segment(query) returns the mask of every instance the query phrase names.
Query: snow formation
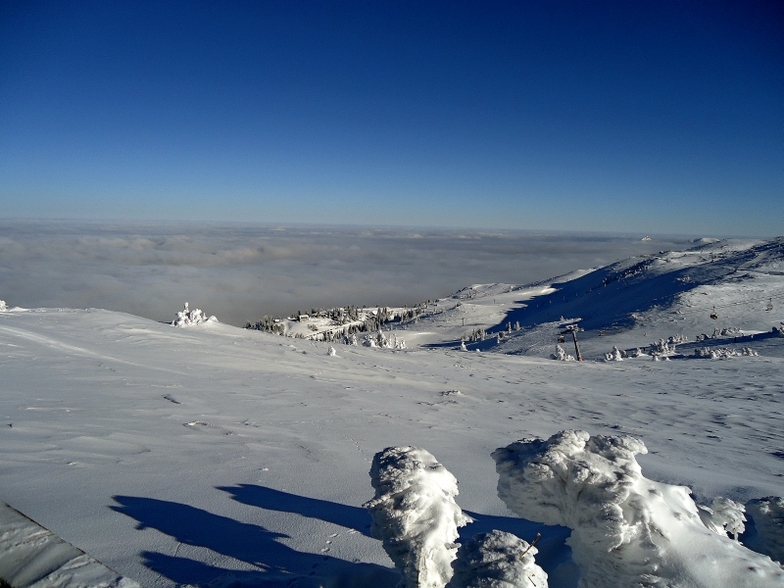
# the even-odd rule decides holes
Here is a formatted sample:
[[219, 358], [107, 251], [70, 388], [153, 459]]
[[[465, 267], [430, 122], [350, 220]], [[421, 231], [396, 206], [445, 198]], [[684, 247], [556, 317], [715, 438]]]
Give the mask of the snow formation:
[[551, 525], [565, 525], [573, 530], [568, 542], [572, 548], [574, 561], [581, 567], [580, 588], [627, 588], [633, 586], [682, 588], [698, 586], [737, 588], [741, 586], [781, 586], [784, 581], [784, 568], [766, 557], [750, 551], [735, 541], [710, 530], [704, 525], [688, 488], [651, 481], [643, 476], [635, 455], [648, 453], [645, 444], [629, 435], [590, 435], [583, 431], [565, 430], [545, 440], [533, 437], [523, 439], [493, 453], [499, 478], [498, 494], [510, 509], [521, 517]]
[[535, 563], [534, 559], [537, 549], [523, 540], [508, 532], [495, 530], [476, 535], [468, 542], [461, 546], [457, 553], [457, 558], [453, 565], [454, 575], [446, 588], [547, 588], [547, 574]]
[[189, 309], [189, 303], [185, 302], [183, 310], [177, 313], [177, 317], [171, 322], [172, 326], [181, 327], [193, 326], [209, 322], [217, 322], [217, 318], [214, 316], [208, 316], [201, 310], [197, 308], [193, 310]]
[[443, 588], [451, 578], [453, 571], [451, 565], [456, 556], [458, 529], [471, 521], [454, 501], [458, 493], [457, 479], [426, 450], [408, 446], [387, 448], [375, 455], [370, 472], [372, 486], [376, 489], [375, 497], [365, 504], [372, 517], [371, 534], [382, 541], [384, 548], [402, 575], [401, 587], [406, 588]]
[[0, 300], [0, 312], [3, 312], [8, 310], [8, 308], [7, 304], [4, 300]]

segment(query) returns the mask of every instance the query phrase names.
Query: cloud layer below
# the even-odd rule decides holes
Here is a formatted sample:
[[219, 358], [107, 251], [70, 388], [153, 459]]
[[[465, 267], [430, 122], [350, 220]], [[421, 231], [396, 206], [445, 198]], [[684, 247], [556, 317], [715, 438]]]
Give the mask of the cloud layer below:
[[129, 224], [8, 221], [0, 223], [0, 295], [10, 306], [41, 307], [102, 308], [127, 312], [157, 320], [171, 320], [186, 300], [224, 322], [241, 326], [265, 315], [280, 316], [311, 308], [348, 305], [402, 305], [442, 297], [470, 284], [498, 282], [524, 284], [578, 269], [603, 265], [626, 257], [689, 246], [687, 239], [660, 238], [645, 242], [638, 236], [504, 232], [386, 228], [181, 224]]

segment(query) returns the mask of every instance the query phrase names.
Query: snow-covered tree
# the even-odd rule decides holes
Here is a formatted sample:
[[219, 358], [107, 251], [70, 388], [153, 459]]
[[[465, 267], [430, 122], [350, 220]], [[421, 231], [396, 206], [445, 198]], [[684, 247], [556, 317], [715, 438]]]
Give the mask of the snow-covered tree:
[[372, 486], [375, 490], [375, 497], [364, 505], [370, 512], [372, 519], [371, 534], [383, 542], [383, 547], [402, 575], [401, 588], [443, 588], [452, 576], [451, 562], [456, 558], [458, 529], [472, 520], [465, 515], [455, 501], [458, 490], [456, 478], [426, 450], [408, 446], [387, 448], [375, 455], [370, 472]]
[[178, 327], [194, 326], [206, 322], [217, 322], [217, 318], [214, 316], [207, 316], [204, 312], [199, 309], [189, 309], [189, 302], [185, 302], [183, 310], [177, 313], [177, 317], [173, 320], [171, 324]]
[[563, 361], [574, 361], [574, 357], [568, 354], [560, 344], [556, 344], [555, 349], [555, 353], [551, 355], [551, 358], [556, 360]]

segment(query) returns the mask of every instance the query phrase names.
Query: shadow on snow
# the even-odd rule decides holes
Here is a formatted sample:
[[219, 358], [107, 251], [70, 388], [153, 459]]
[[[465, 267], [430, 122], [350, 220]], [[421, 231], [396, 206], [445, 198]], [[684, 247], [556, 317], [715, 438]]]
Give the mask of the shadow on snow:
[[[349, 588], [371, 585], [380, 588], [393, 588], [399, 581], [398, 573], [388, 567], [369, 563], [351, 562], [327, 555], [300, 552], [278, 541], [289, 537], [254, 524], [245, 523], [184, 504], [143, 497], [115, 496], [113, 510], [138, 521], [137, 529], [153, 528], [186, 545], [203, 548], [245, 563], [257, 569], [249, 571], [230, 570], [185, 557], [154, 552], [142, 552], [147, 567], [178, 584], [207, 585], [226, 588], [295, 586], [303, 588], [322, 586]], [[290, 513], [335, 524], [370, 536], [370, 517], [365, 508], [310, 498], [254, 484], [240, 484], [217, 489], [229, 494], [233, 500], [262, 509]], [[514, 517], [493, 516], [466, 511], [475, 521], [460, 530], [461, 542], [476, 534], [494, 529], [507, 531], [531, 542], [540, 533], [538, 562], [548, 571], [569, 560], [571, 551], [564, 544], [570, 530], [560, 527], [550, 527]]]

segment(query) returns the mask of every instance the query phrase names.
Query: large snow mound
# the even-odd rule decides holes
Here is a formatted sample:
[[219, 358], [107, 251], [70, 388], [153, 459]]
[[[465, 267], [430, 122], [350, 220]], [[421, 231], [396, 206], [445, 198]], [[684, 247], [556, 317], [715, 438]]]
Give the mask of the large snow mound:
[[767, 557], [751, 551], [724, 535], [707, 529], [687, 487], [659, 483], [645, 478], [635, 456], [647, 452], [645, 445], [633, 437], [622, 435], [590, 435], [583, 431], [566, 430], [545, 439], [529, 437], [493, 452], [499, 477], [498, 494], [510, 509], [521, 517], [551, 525], [565, 525], [573, 530], [568, 542], [572, 548], [574, 559], [581, 569], [580, 588], [627, 588], [633, 586], [666, 586], [672, 588], [709, 586], [719, 588], [783, 586], [784, 568]]
[[457, 558], [453, 565], [454, 575], [447, 588], [547, 588], [547, 574], [535, 563], [534, 559], [537, 549], [523, 540], [508, 532], [494, 530], [487, 533], [478, 534], [458, 549]]
[[410, 588], [443, 588], [453, 575], [451, 563], [456, 558], [458, 529], [471, 521], [454, 501], [458, 493], [457, 479], [426, 450], [407, 446], [387, 448], [375, 455], [370, 472], [372, 485], [375, 489], [375, 497], [365, 504], [372, 517], [371, 534], [382, 541], [384, 548], [402, 575], [401, 587]]

